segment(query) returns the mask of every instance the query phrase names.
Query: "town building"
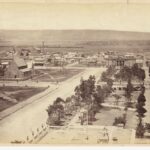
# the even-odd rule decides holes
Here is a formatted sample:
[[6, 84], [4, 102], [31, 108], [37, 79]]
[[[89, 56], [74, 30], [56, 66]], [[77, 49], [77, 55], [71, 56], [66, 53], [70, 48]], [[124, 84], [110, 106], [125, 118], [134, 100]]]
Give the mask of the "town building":
[[4, 71], [4, 76], [3, 76], [4, 78], [17, 79], [27, 79], [31, 77], [32, 75], [32, 69], [30, 68], [28, 68], [28, 66], [24, 59], [21, 58], [17, 56], [13, 56], [15, 57], [11, 59], [1, 59], [1, 67], [6, 69]]
[[34, 66], [44, 66], [46, 62], [45, 58], [43, 57], [35, 57], [33, 61]]
[[144, 60], [143, 56], [139, 56], [141, 55], [137, 56], [136, 57], [136, 63], [138, 66], [138, 67], [142, 68], [144, 65]]
[[29, 58], [30, 53], [31, 53], [30, 49], [28, 49], [22, 48], [20, 51], [20, 55], [19, 53], [20, 57], [21, 57], [25, 59]]
[[107, 63], [105, 64], [108, 66], [114, 66], [118, 68], [119, 69], [124, 66], [128, 66], [129, 67], [133, 66], [136, 62], [136, 58], [132, 56], [108, 56], [110, 57], [106, 58]]

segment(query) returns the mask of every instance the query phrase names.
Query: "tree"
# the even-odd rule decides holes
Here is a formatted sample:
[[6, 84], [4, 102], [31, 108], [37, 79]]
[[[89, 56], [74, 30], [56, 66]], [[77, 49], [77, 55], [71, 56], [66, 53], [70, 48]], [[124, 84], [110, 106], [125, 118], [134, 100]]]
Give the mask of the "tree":
[[49, 125], [56, 125], [60, 120], [59, 115], [57, 111], [55, 106], [54, 105], [50, 105], [47, 110], [48, 114], [49, 118], [48, 116], [47, 123]]
[[102, 73], [101, 77], [101, 81], [107, 82], [109, 78], [110, 80], [111, 78], [115, 73], [116, 71], [114, 67], [113, 66], [109, 66], [111, 67], [108, 67], [106, 71]]
[[80, 87], [81, 86], [76, 86], [74, 90], [75, 94], [75, 98], [77, 106], [78, 105], [80, 105], [81, 98]]
[[47, 124], [48, 123], [50, 125], [61, 125], [62, 121], [62, 117], [63, 119], [65, 115], [63, 114], [65, 114], [64, 109], [64, 107], [62, 103], [64, 103], [64, 100], [59, 97], [54, 101], [53, 105], [50, 105], [47, 110], [49, 118], [48, 116]]
[[145, 115], [144, 114], [148, 111], [144, 108], [146, 100], [146, 99], [143, 93], [141, 93], [138, 98], [137, 101], [137, 105], [136, 106], [138, 115], [137, 113], [137, 115], [139, 118], [143, 118]]
[[54, 106], [56, 104], [64, 103], [65, 102], [62, 98], [58, 97], [57, 98], [54, 102]]
[[69, 103], [68, 102], [70, 103], [71, 101], [71, 97], [67, 97], [65, 103]]
[[137, 100], [138, 104], [145, 104], [146, 100], [146, 99], [143, 93], [141, 93], [138, 98]]
[[141, 85], [141, 86], [140, 90], [141, 88], [141, 92], [144, 96], [145, 90], [145, 86], [143, 85]]
[[139, 68], [137, 64], [134, 64], [131, 69], [132, 69], [132, 73], [134, 76], [138, 76], [139, 71], [138, 73]]
[[139, 104], [136, 106], [137, 110], [137, 114], [138, 112], [137, 116], [140, 118], [144, 118], [146, 116], [144, 114], [148, 111], [143, 107], [144, 106]]
[[132, 79], [132, 71], [129, 67], [125, 66], [123, 69], [124, 77], [127, 81]]
[[47, 111], [48, 115], [50, 116], [54, 111], [54, 109], [53, 105], [49, 105]]
[[96, 120], [95, 119], [95, 115], [97, 111], [97, 110], [98, 109], [93, 107], [89, 109], [88, 112], [88, 117], [87, 115], [88, 119], [88, 124], [92, 124], [92, 121]]
[[72, 113], [74, 109], [74, 104], [71, 97], [67, 97], [65, 103], [65, 114], [70, 115], [72, 115]]
[[115, 67], [111, 66], [109, 66], [107, 70], [106, 71], [106, 72], [109, 78], [110, 77], [114, 74], [115, 70], [116, 72]]
[[140, 80], [144, 81], [146, 74], [145, 76], [145, 71], [144, 70], [140, 68], [139, 70], [138, 77]]
[[87, 97], [88, 99], [90, 92], [90, 88], [89, 88], [87, 80], [83, 80], [81, 84], [80, 85], [80, 89], [79, 87], [80, 91], [80, 94], [82, 101], [85, 101]]
[[130, 78], [130, 80], [134, 77], [136, 77], [140, 80], [144, 81], [145, 77], [145, 71], [141, 68], [139, 68], [137, 64], [135, 64], [130, 68], [126, 66], [123, 67], [119, 72], [120, 73], [115, 74], [115, 78], [118, 79], [125, 80], [123, 81], [128, 81]]
[[107, 78], [106, 72], [103, 72], [101, 75], [101, 81], [106, 82]]
[[104, 87], [103, 85], [103, 90], [104, 96], [105, 98], [109, 96], [110, 94], [111, 92], [112, 94], [112, 87], [111, 87], [107, 85], [105, 85]]
[[145, 129], [144, 125], [142, 123], [142, 119], [140, 119], [136, 129], [136, 137], [139, 138], [143, 138], [144, 137]]
[[139, 68], [137, 64], [134, 64], [131, 69], [132, 69], [132, 73], [134, 77], [135, 76], [140, 80], [144, 81], [145, 77], [145, 71], [141, 68]]
[[115, 126], [119, 124], [123, 124], [123, 127], [125, 127], [126, 122], [126, 118], [123, 114], [123, 116], [115, 117], [113, 124]]
[[75, 95], [78, 96], [79, 100], [80, 98], [82, 102], [86, 102], [87, 100], [87, 102], [91, 100], [93, 98], [91, 98], [93, 95], [95, 91], [95, 76], [90, 76], [88, 80], [81, 80], [81, 81], [80, 85], [75, 88]]
[[116, 80], [117, 79], [121, 79], [122, 80], [127, 81], [132, 78], [132, 71], [129, 67], [125, 66], [116, 74], [115, 75]]
[[106, 81], [108, 86], [112, 88], [113, 84], [113, 80], [108, 78], [107, 81]]
[[88, 80], [87, 80], [90, 91], [90, 95], [91, 93], [92, 95], [95, 90], [95, 76], [90, 75]]
[[131, 98], [133, 90], [133, 86], [131, 82], [131, 79], [128, 79], [127, 87], [125, 91], [125, 96], [127, 99], [128, 100], [127, 105], [130, 105], [131, 101]]
[[0, 76], [4, 76], [5, 72], [5, 68], [1, 67], [0, 68]]
[[122, 97], [116, 94], [112, 95], [115, 97], [116, 101], [116, 105], [118, 105], [119, 99]]
[[95, 100], [99, 106], [100, 106], [103, 101], [104, 103], [104, 92], [101, 86], [99, 84], [96, 88], [96, 93], [95, 91], [94, 96]]
[[107, 82], [107, 85], [103, 86], [103, 92], [104, 94], [102, 95], [106, 95], [103, 97], [106, 97], [111, 93], [113, 89], [112, 88], [113, 84], [113, 80], [109, 78], [105, 78], [105, 82]]
[[144, 114], [148, 111], [144, 108], [146, 100], [146, 99], [144, 95], [145, 89], [145, 87], [143, 87], [142, 89], [141, 87], [141, 92], [137, 100], [137, 106], [136, 104], [137, 111], [137, 115], [139, 119], [139, 122], [137, 126], [136, 132], [136, 136], [139, 138], [143, 138], [145, 132], [145, 128], [143, 124], [142, 123], [142, 118], [146, 117], [145, 116]]
[[22, 52], [21, 51], [20, 56], [24, 56], [24, 53]]

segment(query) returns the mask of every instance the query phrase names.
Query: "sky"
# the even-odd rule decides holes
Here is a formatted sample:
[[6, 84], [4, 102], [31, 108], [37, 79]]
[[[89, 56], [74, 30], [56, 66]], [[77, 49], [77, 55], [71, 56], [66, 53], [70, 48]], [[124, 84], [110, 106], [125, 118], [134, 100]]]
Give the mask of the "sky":
[[150, 32], [150, 4], [129, 4], [129, 5], [121, 3], [119, 4], [113, 3], [115, 4], [97, 4], [99, 3], [91, 4], [73, 4], [61, 3], [63, 4], [55, 3], [0, 3], [0, 29], [26, 30], [30, 30], [57, 29], [91, 29], [110, 30], [129, 31]]

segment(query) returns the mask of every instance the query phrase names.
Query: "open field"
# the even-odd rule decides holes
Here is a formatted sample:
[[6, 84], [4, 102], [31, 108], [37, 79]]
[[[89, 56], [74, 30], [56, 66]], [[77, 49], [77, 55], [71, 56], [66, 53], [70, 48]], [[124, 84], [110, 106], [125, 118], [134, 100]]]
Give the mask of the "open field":
[[47, 88], [41, 88], [25, 87], [19, 87], [15, 86], [11, 87], [13, 86], [8, 87], [10, 86], [6, 86], [4, 87], [0, 87], [0, 112], [16, 104], [26, 100], [31, 97], [45, 90]]
[[45, 82], [60, 82], [65, 81], [65, 80], [70, 78], [75, 75], [83, 71], [83, 69], [64, 69], [66, 68], [62, 69], [62, 68], [60, 69], [47, 69], [41, 70], [43, 69], [36, 70], [35, 74], [39, 75], [35, 77], [34, 76], [33, 80]]

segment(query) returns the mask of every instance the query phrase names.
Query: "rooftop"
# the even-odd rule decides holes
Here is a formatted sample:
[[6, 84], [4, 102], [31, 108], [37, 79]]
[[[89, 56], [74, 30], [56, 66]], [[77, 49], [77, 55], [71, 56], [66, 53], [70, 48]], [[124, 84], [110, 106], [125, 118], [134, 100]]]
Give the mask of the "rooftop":
[[18, 67], [27, 66], [27, 65], [24, 59], [18, 57], [14, 57], [14, 61]]

